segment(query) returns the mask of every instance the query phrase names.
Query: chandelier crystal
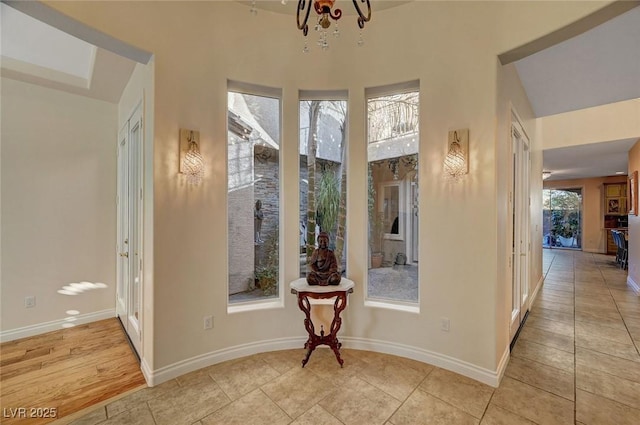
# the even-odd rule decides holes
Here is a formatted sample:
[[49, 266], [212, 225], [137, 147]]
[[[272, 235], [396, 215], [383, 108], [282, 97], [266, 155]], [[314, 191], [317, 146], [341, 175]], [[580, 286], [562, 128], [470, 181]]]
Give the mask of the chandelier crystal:
[[454, 141], [450, 145], [449, 150], [444, 161], [444, 170], [447, 175], [455, 179], [456, 179], [467, 173], [467, 163], [465, 154], [460, 144], [456, 132]]
[[199, 150], [192, 131], [189, 138], [189, 150], [185, 155], [182, 162], [182, 169], [187, 178], [188, 183], [193, 184], [198, 184], [203, 180], [204, 172], [204, 159]]
[[[328, 32], [332, 20], [336, 21], [336, 26], [332, 33], [335, 38], [340, 35], [337, 22], [342, 16], [342, 10], [337, 8], [333, 9], [336, 0], [298, 0], [297, 17], [297, 26], [303, 33], [306, 38], [309, 29], [308, 22], [312, 4], [318, 18], [314, 29], [319, 32], [319, 38], [318, 45], [324, 50], [329, 49]], [[352, 0], [355, 9], [358, 15], [357, 22], [360, 29], [363, 30], [365, 22], [369, 22], [371, 18], [371, 11], [370, 0]], [[361, 47], [364, 43], [361, 31], [357, 45]], [[309, 50], [305, 39], [305, 45], [303, 52], [307, 53]], [[358, 3], [366, 7], [366, 13], [363, 12], [363, 8]]]

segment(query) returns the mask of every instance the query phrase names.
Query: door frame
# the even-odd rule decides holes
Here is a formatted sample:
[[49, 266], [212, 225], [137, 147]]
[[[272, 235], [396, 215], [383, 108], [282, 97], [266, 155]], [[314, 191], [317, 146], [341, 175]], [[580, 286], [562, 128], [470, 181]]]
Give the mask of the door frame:
[[516, 113], [512, 110], [512, 121], [510, 127], [510, 135], [512, 166], [512, 183], [509, 193], [509, 209], [512, 222], [510, 241], [511, 254], [510, 258], [511, 274], [511, 314], [509, 326], [510, 342], [514, 339], [529, 309], [530, 296], [530, 284], [531, 234], [530, 227], [531, 217], [531, 198], [530, 189], [531, 161], [530, 140]]
[[143, 279], [144, 235], [144, 129], [142, 99], [135, 107], [118, 133], [117, 206], [117, 258], [116, 312], [131, 343], [140, 358], [143, 354], [143, 326], [144, 284]]

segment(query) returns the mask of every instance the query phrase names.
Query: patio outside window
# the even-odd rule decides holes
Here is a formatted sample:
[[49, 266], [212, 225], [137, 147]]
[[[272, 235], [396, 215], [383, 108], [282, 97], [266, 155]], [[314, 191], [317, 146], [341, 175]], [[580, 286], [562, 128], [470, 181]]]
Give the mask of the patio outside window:
[[419, 215], [418, 189], [419, 115], [419, 91], [413, 90], [378, 97], [368, 96], [367, 102], [368, 114], [368, 165], [369, 265], [367, 289], [367, 299], [399, 303], [418, 303]]
[[279, 259], [280, 181], [279, 159], [280, 145], [280, 99], [233, 91], [228, 92], [228, 143], [227, 150], [228, 172], [228, 281], [229, 305], [247, 303], [278, 298], [280, 290]]
[[329, 233], [329, 248], [333, 250], [339, 263], [340, 272], [344, 272], [346, 268], [346, 221], [347, 175], [346, 154], [347, 150], [346, 129], [347, 101], [342, 100], [301, 100], [300, 105], [300, 138], [299, 142], [300, 172], [300, 277], [305, 277], [307, 261], [316, 246], [317, 235], [321, 231]]

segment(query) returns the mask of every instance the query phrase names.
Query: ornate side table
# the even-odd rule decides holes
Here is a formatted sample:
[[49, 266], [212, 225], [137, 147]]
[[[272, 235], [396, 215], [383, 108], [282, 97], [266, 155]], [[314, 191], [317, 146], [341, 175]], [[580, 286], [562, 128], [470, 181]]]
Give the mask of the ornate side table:
[[[309, 285], [303, 277], [290, 283], [291, 293], [297, 295], [299, 308], [305, 313], [304, 324], [309, 336], [304, 347], [307, 351], [305, 357], [302, 361], [302, 368], [306, 365], [311, 354], [318, 345], [328, 345], [333, 351], [339, 364], [342, 368], [344, 361], [341, 359], [339, 350], [341, 345], [337, 338], [337, 334], [341, 326], [342, 320], [339, 314], [346, 308], [347, 302], [347, 294], [353, 293], [354, 282], [348, 279], [342, 278], [339, 285], [327, 286]], [[334, 316], [331, 325], [329, 334], [325, 335], [322, 325], [320, 335], [316, 335], [314, 325], [311, 319], [311, 304], [308, 298], [317, 299], [330, 299], [336, 297], [334, 304]]]

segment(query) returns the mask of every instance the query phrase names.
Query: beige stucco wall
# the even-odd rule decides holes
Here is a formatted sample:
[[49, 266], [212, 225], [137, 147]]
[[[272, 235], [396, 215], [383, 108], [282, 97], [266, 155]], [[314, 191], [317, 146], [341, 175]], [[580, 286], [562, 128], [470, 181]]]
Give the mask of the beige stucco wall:
[[[113, 36], [155, 54], [154, 193], [154, 269], [153, 328], [154, 370], [222, 349], [265, 340], [304, 336], [302, 319], [292, 296], [283, 292], [284, 308], [227, 315], [226, 112], [227, 79], [283, 89], [282, 176], [284, 181], [281, 226], [283, 258], [298, 258], [298, 227], [285, 224], [298, 222], [298, 187], [290, 182], [298, 181], [298, 90], [345, 89], [349, 91], [349, 233], [348, 271], [357, 286], [344, 317], [342, 336], [389, 342], [390, 346], [408, 346], [490, 372], [495, 371], [508, 342], [508, 322], [504, 317], [506, 294], [511, 284], [506, 281], [504, 231], [498, 227], [504, 218], [505, 194], [497, 169], [504, 165], [504, 133], [497, 134], [496, 122], [504, 119], [504, 101], [510, 97], [508, 88], [497, 98], [500, 79], [496, 56], [571, 22], [601, 7], [605, 2], [416, 2], [376, 13], [365, 31], [366, 46], [356, 50], [357, 29], [343, 21], [340, 36], [327, 51], [302, 55], [302, 36], [295, 30], [294, 17], [261, 11], [253, 18], [245, 5], [233, 2], [51, 2], [51, 6]], [[421, 206], [420, 314], [364, 307], [362, 285], [367, 271], [366, 192], [365, 88], [417, 79], [421, 82], [420, 202]], [[204, 184], [187, 190], [177, 176], [177, 130], [187, 123], [201, 130], [201, 150], [207, 161]], [[470, 174], [456, 185], [442, 178], [442, 164], [449, 129], [470, 128]], [[295, 279], [299, 273], [297, 260], [282, 264], [282, 283]], [[202, 331], [202, 315], [214, 314], [216, 327], [210, 331]], [[451, 332], [439, 331], [440, 317], [450, 318]], [[541, 168], [539, 157], [534, 167]]]
[[[2, 241], [1, 284], [1, 331], [8, 331], [68, 318], [66, 310], [76, 310], [82, 315], [115, 309], [116, 161], [117, 105], [13, 80], [1, 78], [2, 122], [1, 132], [2, 148], [2, 196], [1, 235]], [[82, 281], [106, 283], [107, 288], [88, 291], [75, 296], [57, 294], [62, 286]], [[24, 305], [24, 298], [31, 295], [36, 296], [36, 307], [27, 309]]]

